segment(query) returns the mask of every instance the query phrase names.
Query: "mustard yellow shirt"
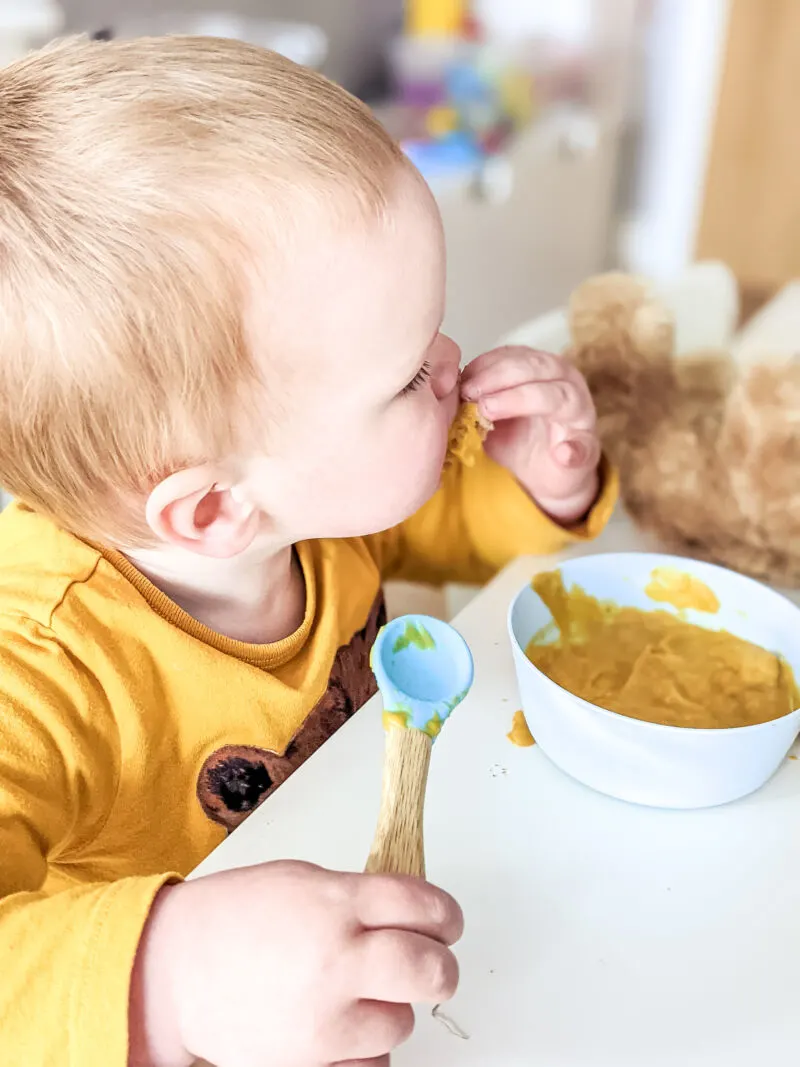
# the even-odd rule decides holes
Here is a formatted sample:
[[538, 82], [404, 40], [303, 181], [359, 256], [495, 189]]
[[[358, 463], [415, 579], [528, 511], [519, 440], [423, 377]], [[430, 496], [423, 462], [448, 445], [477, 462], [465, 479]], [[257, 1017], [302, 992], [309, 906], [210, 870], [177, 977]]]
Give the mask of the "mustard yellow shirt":
[[272, 646], [247, 645], [214, 633], [181, 611], [119, 555], [82, 542], [24, 506], [12, 505], [0, 518], [0, 1019], [0, 1061], [4, 1067], [126, 1067], [129, 980], [138, 940], [154, 896], [168, 879], [188, 873], [373, 693], [368, 654], [383, 619], [382, 578], [482, 581], [517, 554], [550, 552], [599, 532], [615, 504], [616, 479], [607, 472], [602, 496], [585, 525], [568, 533], [545, 518], [505, 471], [483, 458], [472, 468], [455, 468], [434, 500], [401, 527], [372, 538], [308, 542], [296, 546], [308, 593], [305, 617], [299, 631]]

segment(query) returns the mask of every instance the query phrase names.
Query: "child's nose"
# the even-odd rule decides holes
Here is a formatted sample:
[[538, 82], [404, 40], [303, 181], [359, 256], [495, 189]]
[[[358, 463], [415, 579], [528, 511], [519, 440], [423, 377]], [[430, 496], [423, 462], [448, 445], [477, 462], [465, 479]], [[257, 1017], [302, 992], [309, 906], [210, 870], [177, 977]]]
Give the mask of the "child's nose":
[[437, 340], [433, 363], [434, 369], [432, 384], [434, 393], [437, 399], [443, 399], [451, 394], [457, 386], [459, 377], [460, 369], [461, 352], [459, 347], [451, 338], [441, 333]]

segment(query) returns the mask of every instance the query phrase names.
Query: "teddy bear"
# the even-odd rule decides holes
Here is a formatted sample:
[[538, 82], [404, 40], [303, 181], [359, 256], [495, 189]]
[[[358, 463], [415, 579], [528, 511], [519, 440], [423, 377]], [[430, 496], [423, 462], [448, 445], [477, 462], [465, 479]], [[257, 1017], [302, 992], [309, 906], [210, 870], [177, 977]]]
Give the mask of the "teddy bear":
[[599, 433], [606, 454], [619, 471], [623, 504], [636, 523], [657, 535], [667, 547], [785, 587], [800, 586], [800, 357], [763, 363], [739, 370], [724, 350], [674, 355], [674, 322], [644, 281], [623, 273], [609, 273], [587, 280], [572, 295], [568, 309], [572, 342], [568, 353], [587, 380], [597, 408]]

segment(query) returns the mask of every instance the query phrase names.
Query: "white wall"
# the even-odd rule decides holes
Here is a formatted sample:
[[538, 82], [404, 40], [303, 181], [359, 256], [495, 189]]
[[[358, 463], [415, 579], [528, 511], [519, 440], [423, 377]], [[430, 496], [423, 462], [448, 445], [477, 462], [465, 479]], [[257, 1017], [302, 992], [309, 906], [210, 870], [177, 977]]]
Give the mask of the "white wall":
[[672, 277], [693, 260], [726, 38], [730, 0], [654, 0], [651, 26], [647, 40], [640, 151], [632, 214], [624, 227], [619, 257], [628, 269], [657, 278]]
[[127, 16], [136, 16], [137, 22], [148, 14], [161, 11], [184, 12], [231, 11], [242, 15], [280, 18], [317, 23], [325, 29], [330, 41], [329, 58], [324, 72], [351, 88], [357, 89], [363, 80], [372, 76], [387, 41], [402, 22], [403, 0], [168, 0], [60, 0], [70, 30], [92, 32], [104, 27], [112, 28]]
[[594, 0], [503, 0], [474, 0], [474, 9], [486, 27], [497, 36], [519, 39], [526, 36], [554, 38], [566, 45], [579, 46], [585, 44], [591, 32]]

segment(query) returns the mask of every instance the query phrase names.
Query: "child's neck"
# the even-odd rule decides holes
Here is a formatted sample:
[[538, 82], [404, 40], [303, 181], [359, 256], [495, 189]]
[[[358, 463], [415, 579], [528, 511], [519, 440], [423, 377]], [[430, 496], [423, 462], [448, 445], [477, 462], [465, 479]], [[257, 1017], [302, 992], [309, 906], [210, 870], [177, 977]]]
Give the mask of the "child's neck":
[[303, 621], [306, 603], [306, 591], [301, 567], [293, 548], [287, 545], [278, 549], [262, 544], [253, 545], [248, 551], [232, 559], [213, 559], [175, 550], [143, 551], [126, 554], [132, 563], [160, 590], [188, 614], [214, 631], [232, 639], [255, 644], [268, 644], [284, 639], [296, 631]]

